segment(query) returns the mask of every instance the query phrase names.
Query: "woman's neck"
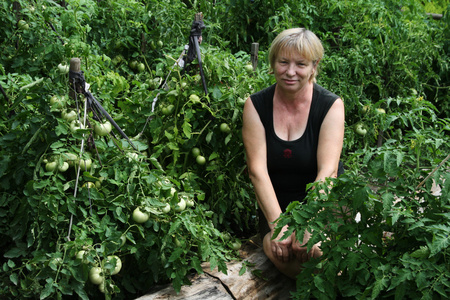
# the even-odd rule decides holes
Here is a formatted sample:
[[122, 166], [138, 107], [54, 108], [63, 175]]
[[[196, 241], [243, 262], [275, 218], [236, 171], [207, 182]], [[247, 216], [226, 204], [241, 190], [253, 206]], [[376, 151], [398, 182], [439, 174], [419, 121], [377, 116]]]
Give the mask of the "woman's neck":
[[295, 106], [310, 102], [312, 100], [313, 90], [313, 82], [310, 82], [301, 89], [293, 92], [281, 88], [277, 85], [275, 89], [274, 98], [278, 101], [288, 106], [293, 105]]

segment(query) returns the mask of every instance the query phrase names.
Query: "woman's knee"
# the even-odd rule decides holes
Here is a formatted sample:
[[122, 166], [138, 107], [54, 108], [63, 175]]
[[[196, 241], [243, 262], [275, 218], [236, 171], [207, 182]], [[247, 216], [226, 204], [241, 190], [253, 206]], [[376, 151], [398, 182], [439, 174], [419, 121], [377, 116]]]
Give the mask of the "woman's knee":
[[265, 254], [272, 260], [273, 256], [272, 253], [270, 240], [271, 238], [270, 233], [268, 233], [264, 236], [263, 241], [263, 249]]

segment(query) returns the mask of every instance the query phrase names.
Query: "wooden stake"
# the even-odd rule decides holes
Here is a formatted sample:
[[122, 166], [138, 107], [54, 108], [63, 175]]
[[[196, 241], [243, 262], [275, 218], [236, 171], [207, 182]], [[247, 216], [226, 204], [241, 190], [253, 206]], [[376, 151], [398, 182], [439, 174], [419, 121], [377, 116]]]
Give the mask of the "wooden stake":
[[253, 67], [253, 71], [256, 71], [258, 63], [258, 58], [259, 44], [257, 43], [252, 43], [251, 48], [251, 62]]

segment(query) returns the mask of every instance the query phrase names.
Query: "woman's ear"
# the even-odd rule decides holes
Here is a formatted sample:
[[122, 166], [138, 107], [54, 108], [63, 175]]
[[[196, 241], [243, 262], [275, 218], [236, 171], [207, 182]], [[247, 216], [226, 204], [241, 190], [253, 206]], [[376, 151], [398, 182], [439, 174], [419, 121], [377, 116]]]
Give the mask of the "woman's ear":
[[313, 62], [313, 66], [312, 71], [310, 77], [310, 81], [316, 82], [315, 78], [315, 74], [317, 71], [318, 65], [320, 61], [320, 60], [320, 59]]
[[313, 65], [314, 69], [317, 69], [317, 67], [321, 59], [317, 59], [319, 60], [314, 61]]

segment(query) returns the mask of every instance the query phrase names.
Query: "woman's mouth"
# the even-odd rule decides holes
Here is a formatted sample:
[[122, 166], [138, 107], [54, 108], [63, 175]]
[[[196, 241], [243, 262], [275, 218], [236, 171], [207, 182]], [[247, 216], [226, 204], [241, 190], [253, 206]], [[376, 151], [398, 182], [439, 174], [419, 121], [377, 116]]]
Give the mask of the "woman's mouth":
[[298, 80], [288, 79], [284, 79], [283, 81], [287, 84], [295, 84], [297, 81]]

